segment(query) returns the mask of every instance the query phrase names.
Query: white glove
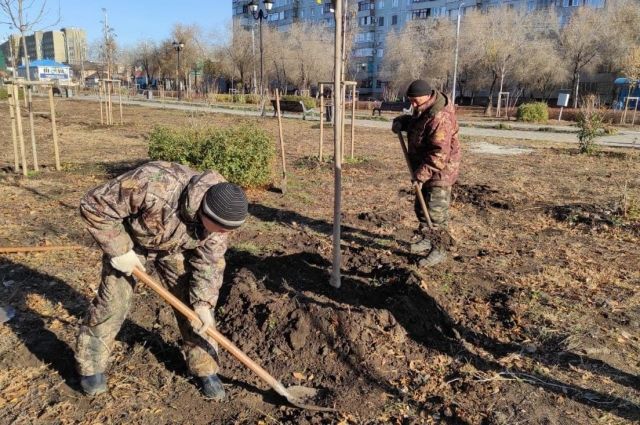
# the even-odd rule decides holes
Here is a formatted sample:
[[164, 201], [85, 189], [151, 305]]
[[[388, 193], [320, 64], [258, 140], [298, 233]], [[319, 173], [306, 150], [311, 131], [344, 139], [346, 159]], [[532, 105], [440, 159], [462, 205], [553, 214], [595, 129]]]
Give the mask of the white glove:
[[208, 306], [204, 305], [199, 305], [194, 308], [195, 312], [202, 323], [202, 325], [196, 321], [192, 321], [191, 325], [195, 332], [201, 336], [205, 338], [207, 328], [214, 325], [214, 319], [211, 310]]
[[131, 275], [134, 268], [138, 268], [144, 272], [146, 271], [143, 265], [137, 255], [132, 249], [126, 253], [122, 255], [110, 258], [110, 263], [113, 268], [129, 276]]

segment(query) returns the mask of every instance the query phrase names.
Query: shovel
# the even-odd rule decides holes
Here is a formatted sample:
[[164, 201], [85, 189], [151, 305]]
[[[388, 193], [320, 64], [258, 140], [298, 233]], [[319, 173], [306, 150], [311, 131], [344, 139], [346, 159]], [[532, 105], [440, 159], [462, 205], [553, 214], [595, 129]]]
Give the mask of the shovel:
[[[312, 388], [301, 386], [294, 386], [286, 387], [245, 354], [228, 339], [213, 327], [209, 326], [206, 330], [207, 335], [212, 338], [221, 346], [247, 367], [255, 373], [275, 391], [280, 395], [287, 399], [290, 404], [303, 409], [329, 412], [336, 411], [336, 409], [317, 406], [305, 403], [317, 395], [317, 390]], [[133, 275], [152, 289], [173, 307], [186, 317], [191, 322], [202, 323], [196, 313], [167, 290], [155, 281], [147, 274], [136, 268], [133, 271]]]
[[[417, 199], [418, 199], [424, 215], [426, 219], [429, 229], [434, 230], [433, 224], [432, 224], [429, 213], [428, 208], [421, 190], [421, 185], [413, 185], [414, 188]], [[408, 152], [403, 136], [400, 131], [398, 134], [400, 144], [402, 148], [403, 152], [412, 180], [414, 179], [414, 175], [412, 170], [411, 163], [409, 159]]]

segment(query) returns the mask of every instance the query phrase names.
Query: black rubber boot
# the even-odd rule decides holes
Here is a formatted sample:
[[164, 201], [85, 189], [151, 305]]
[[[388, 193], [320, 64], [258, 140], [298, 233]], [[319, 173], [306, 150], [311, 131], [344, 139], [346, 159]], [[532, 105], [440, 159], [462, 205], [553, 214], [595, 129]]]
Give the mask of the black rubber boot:
[[414, 254], [417, 254], [430, 251], [432, 247], [432, 243], [431, 242], [428, 238], [424, 237], [423, 238], [410, 245], [410, 252]]
[[447, 257], [447, 251], [441, 248], [435, 247], [431, 251], [427, 256], [419, 261], [418, 265], [421, 267], [432, 267], [443, 262]]
[[213, 400], [220, 401], [224, 400], [225, 396], [225, 391], [223, 385], [221, 381], [215, 373], [211, 375], [202, 377], [198, 377], [201, 386], [201, 390], [203, 394], [204, 398]]
[[87, 395], [91, 396], [95, 396], [103, 393], [107, 391], [107, 383], [106, 376], [101, 373], [93, 375], [80, 377], [80, 382], [83, 392]]

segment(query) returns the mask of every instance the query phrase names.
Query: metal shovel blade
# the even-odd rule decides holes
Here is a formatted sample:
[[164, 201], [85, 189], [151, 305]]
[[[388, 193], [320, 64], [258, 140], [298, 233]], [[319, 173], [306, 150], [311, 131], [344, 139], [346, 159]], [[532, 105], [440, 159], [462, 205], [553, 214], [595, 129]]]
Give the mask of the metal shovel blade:
[[15, 310], [12, 306], [8, 305], [4, 307], [0, 306], [0, 323], [8, 322], [10, 320], [15, 316]]
[[286, 398], [288, 402], [297, 407], [309, 410], [331, 412], [337, 409], [317, 406], [309, 403], [312, 402], [318, 393], [318, 390], [313, 388], [303, 386], [299, 386], [294, 386], [286, 387], [286, 394], [283, 394]]

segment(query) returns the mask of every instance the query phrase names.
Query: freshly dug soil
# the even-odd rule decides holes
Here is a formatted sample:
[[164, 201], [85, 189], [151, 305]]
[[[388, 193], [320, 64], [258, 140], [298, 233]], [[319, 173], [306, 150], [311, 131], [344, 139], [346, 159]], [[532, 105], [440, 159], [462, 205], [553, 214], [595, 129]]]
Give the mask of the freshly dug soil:
[[[508, 140], [490, 140], [495, 144], [526, 144], [533, 152], [515, 157], [486, 155], [464, 151], [461, 179], [454, 189], [450, 232], [456, 241], [445, 264], [429, 270], [416, 266], [421, 257], [408, 252], [417, 225], [404, 162], [393, 133], [356, 128], [356, 159], [343, 167], [342, 287], [331, 288], [333, 171], [330, 163], [315, 160], [319, 130], [300, 120], [284, 120], [288, 170], [286, 196], [275, 191], [249, 190], [251, 217], [242, 229], [232, 234], [223, 288], [216, 313], [219, 330], [286, 385], [303, 385], [322, 389], [316, 403], [338, 409], [336, 413], [308, 412], [290, 406], [229, 355], [220, 351], [221, 374], [228, 396], [224, 403], [204, 401], [186, 370], [173, 311], [142, 285], [137, 285], [134, 305], [116, 341], [108, 374], [110, 392], [91, 399], [80, 394], [73, 356], [78, 326], [99, 283], [101, 254], [85, 231], [77, 212], [78, 201], [88, 189], [148, 160], [146, 136], [154, 124], [229, 126], [241, 120], [233, 116], [189, 114], [177, 111], [125, 108], [125, 126], [100, 127], [98, 104], [67, 100], [58, 103], [63, 172], [53, 171], [47, 121], [36, 118], [43, 172], [24, 178], [12, 174], [12, 148], [0, 150], [0, 246], [82, 244], [83, 250], [0, 256], [0, 305], [13, 305], [16, 317], [0, 326], [0, 424], [167, 424], [182, 423], [277, 424], [408, 424], [431, 423], [472, 424], [543, 424], [638, 423], [640, 419], [640, 341], [638, 219], [632, 207], [622, 212], [623, 198], [629, 207], [640, 199], [640, 163], [637, 153], [620, 151], [597, 157], [578, 156], [572, 149]], [[243, 118], [247, 123], [267, 128], [277, 141], [277, 120]], [[11, 140], [8, 120], [0, 119], [0, 140]], [[325, 140], [327, 155], [332, 155], [331, 140]]]

